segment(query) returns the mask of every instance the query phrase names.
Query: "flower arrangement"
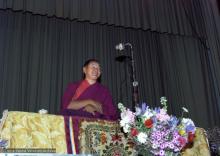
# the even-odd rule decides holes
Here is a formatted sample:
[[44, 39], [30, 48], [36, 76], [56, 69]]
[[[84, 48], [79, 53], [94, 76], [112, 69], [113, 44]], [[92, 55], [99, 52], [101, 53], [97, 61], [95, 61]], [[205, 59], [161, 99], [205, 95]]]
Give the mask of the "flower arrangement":
[[120, 125], [125, 133], [128, 133], [128, 136], [133, 139], [136, 144], [143, 145], [147, 147], [153, 155], [166, 156], [175, 154], [179, 154], [182, 149], [189, 143], [192, 143], [195, 135], [196, 128], [193, 121], [188, 118], [183, 118], [183, 113], [188, 113], [187, 109], [183, 107], [183, 110], [181, 118], [178, 118], [174, 116], [167, 114], [167, 101], [165, 97], [161, 97], [161, 101], [162, 108], [158, 108], [152, 109], [144, 103], [142, 104], [141, 108], [137, 107], [135, 112], [130, 111], [130, 110], [123, 106], [123, 104], [119, 103], [118, 106], [121, 112], [121, 116]]

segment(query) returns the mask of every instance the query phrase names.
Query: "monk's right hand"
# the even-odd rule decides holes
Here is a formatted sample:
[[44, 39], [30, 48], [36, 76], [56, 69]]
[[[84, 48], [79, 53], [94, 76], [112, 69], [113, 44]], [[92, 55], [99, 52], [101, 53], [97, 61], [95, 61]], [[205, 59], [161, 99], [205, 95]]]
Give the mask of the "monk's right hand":
[[87, 112], [93, 114], [91, 115], [95, 115], [95, 113], [96, 109], [91, 105], [86, 105], [88, 106], [85, 106], [83, 110]]

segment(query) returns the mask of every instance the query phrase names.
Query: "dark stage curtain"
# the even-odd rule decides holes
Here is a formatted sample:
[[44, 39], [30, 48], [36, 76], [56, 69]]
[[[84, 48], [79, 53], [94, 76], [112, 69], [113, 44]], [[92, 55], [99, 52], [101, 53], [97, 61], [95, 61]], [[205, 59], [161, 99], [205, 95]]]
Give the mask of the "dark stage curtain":
[[[219, 84], [220, 79], [217, 71], [215, 75], [217, 79], [214, 82], [210, 69], [210, 62], [208, 58], [214, 58], [215, 62], [214, 67], [219, 70], [218, 60], [213, 57], [207, 57], [209, 53], [201, 40], [193, 37], [165, 34], [137, 29], [128, 29], [105, 25], [93, 24], [86, 22], [70, 21], [53, 17], [49, 18], [46, 16], [34, 15], [30, 13], [15, 12], [8, 10], [0, 10], [0, 110], [3, 111], [4, 109], [35, 112], [42, 108], [49, 110], [49, 113], [58, 113], [60, 106], [61, 97], [65, 88], [69, 82], [80, 80], [82, 74], [81, 69], [83, 63], [86, 59], [95, 57], [101, 61], [103, 73], [102, 78], [102, 83], [109, 87], [114, 99], [115, 104], [122, 101], [126, 106], [131, 107], [131, 87], [129, 77], [129, 70], [125, 63], [115, 61], [115, 58], [118, 54], [115, 49], [115, 45], [122, 41], [132, 43], [134, 49], [137, 71], [137, 78], [139, 82], [140, 102], [146, 102], [151, 106], [160, 106], [160, 97], [165, 95], [168, 99], [168, 107], [169, 113], [180, 116], [181, 114], [181, 107], [186, 107], [190, 111], [189, 116], [195, 121], [197, 126], [205, 128], [220, 125], [220, 120], [219, 116], [220, 110], [217, 100], [213, 82]], [[125, 51], [129, 54], [129, 48]]]
[[[73, 20], [75, 19], [79, 21], [88, 21], [92, 23], [106, 24], [110, 25], [127, 27], [128, 28], [139, 28], [144, 30], [148, 30], [169, 33], [185, 35], [195, 35], [188, 21], [188, 17], [192, 18], [193, 24], [200, 36], [205, 35], [205, 30], [203, 26], [204, 20], [203, 10], [208, 6], [202, 4], [202, 0], [0, 0], [0, 9], [11, 9], [17, 11], [30, 12], [34, 14], [46, 15], [50, 17], [54, 16], [67, 19]], [[187, 11], [190, 14], [186, 14]]]

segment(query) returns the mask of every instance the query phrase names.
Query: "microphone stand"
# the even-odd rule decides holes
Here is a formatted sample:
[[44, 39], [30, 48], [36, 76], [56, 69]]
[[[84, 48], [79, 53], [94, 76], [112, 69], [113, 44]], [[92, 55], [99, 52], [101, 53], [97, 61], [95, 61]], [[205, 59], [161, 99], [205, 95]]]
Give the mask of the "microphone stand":
[[[131, 44], [132, 43], [126, 43], [122, 46], [126, 47], [124, 46], [128, 46], [132, 49], [130, 50], [131, 54], [131, 66], [132, 68], [131, 73], [132, 77], [131, 75], [132, 87], [132, 110], [135, 111], [135, 107], [138, 107], [139, 103], [138, 88], [138, 81], [136, 79], [136, 72], [135, 68], [134, 53], [133, 48]], [[123, 50], [122, 48], [121, 50]]]

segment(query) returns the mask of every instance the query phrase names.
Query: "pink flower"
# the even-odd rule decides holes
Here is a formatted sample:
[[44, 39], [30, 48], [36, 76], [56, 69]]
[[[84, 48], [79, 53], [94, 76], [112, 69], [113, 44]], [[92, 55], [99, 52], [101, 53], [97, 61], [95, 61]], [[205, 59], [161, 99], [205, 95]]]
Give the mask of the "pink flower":
[[120, 126], [126, 129], [127, 133], [128, 132], [130, 128], [130, 124], [131, 125], [134, 123], [135, 119], [135, 114], [128, 109], [126, 110], [125, 111], [121, 113], [121, 117]]
[[160, 109], [160, 113], [156, 114], [157, 119], [161, 121], [166, 121], [170, 119], [170, 117], [167, 113], [166, 110], [162, 109]]
[[127, 122], [125, 123], [134, 123], [135, 119], [135, 113], [131, 112], [128, 108], [127, 110], [121, 113], [121, 116], [122, 120], [126, 120]]
[[186, 139], [182, 137], [179, 137], [178, 140], [180, 143], [180, 144], [182, 147], [185, 146], [186, 142]]

